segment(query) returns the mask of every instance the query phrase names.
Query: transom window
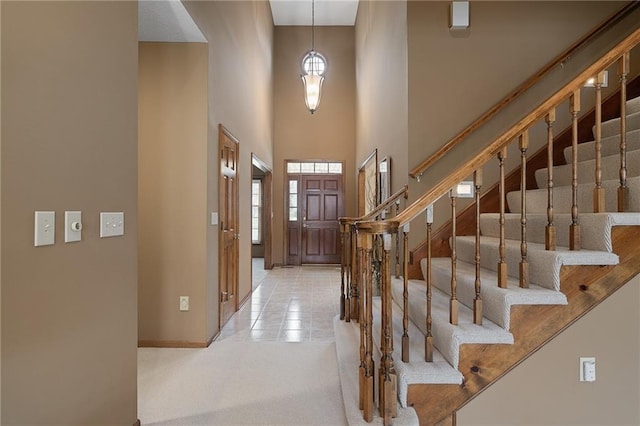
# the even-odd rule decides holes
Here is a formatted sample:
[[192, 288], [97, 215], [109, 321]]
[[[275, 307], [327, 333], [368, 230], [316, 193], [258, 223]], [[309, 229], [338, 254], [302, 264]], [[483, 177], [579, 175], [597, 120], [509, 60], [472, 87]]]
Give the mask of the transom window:
[[287, 173], [292, 174], [342, 174], [342, 163], [338, 162], [287, 162]]

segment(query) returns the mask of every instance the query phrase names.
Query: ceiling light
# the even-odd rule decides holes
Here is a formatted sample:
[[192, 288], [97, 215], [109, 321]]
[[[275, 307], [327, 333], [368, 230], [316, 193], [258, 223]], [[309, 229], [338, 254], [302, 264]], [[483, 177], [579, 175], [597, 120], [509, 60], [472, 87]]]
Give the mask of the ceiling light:
[[304, 56], [302, 64], [302, 74], [301, 78], [303, 83], [306, 106], [312, 114], [316, 111], [320, 103], [322, 86], [324, 79], [324, 74], [326, 70], [326, 60], [322, 55], [315, 51], [314, 38], [315, 10], [315, 5], [314, 0], [312, 0], [312, 14], [311, 37], [312, 41], [311, 46], [311, 50]]

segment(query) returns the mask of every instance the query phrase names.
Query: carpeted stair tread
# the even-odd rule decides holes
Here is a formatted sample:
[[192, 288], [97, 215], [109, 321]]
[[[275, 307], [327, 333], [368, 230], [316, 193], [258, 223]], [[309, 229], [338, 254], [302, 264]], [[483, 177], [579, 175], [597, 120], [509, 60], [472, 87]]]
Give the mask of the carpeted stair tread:
[[637, 97], [633, 99], [627, 100], [626, 105], [626, 109], [627, 115], [636, 113], [640, 112], [640, 97]]
[[[432, 291], [432, 333], [435, 346], [454, 368], [458, 368], [459, 360], [459, 349], [461, 344], [513, 344], [513, 335], [486, 318], [482, 326], [473, 324], [471, 310], [461, 304], [459, 308], [459, 321], [457, 327], [449, 323], [449, 296], [434, 287]], [[411, 280], [408, 287], [409, 297], [409, 316], [414, 325], [418, 327], [422, 333], [426, 335], [426, 286], [424, 282]], [[403, 300], [403, 283], [401, 279], [393, 279], [392, 284], [392, 292], [394, 300]]]
[[[616, 118], [614, 119], [608, 120], [602, 123], [601, 130], [601, 137], [603, 138], [618, 134], [620, 133], [620, 118]], [[627, 131], [635, 130], [640, 129], [640, 112], [634, 112], [636, 113], [627, 114], [626, 125]], [[592, 129], [593, 134], [595, 139], [595, 124]]]
[[[519, 288], [519, 282], [518, 278], [508, 277], [508, 287], [504, 289], [497, 286], [497, 274], [493, 271], [481, 268], [480, 272], [481, 284], [481, 297], [483, 305], [483, 316], [506, 330], [510, 328], [510, 309], [512, 305], [563, 305], [567, 304], [566, 296], [561, 292], [547, 289], [531, 284], [528, 289]], [[457, 296], [459, 301], [472, 310], [475, 297], [475, 264], [459, 261], [456, 265]], [[433, 258], [431, 264], [433, 285], [450, 296], [451, 264], [451, 258]], [[426, 259], [423, 258], [420, 264], [424, 275], [426, 270]]]
[[[352, 426], [378, 425], [382, 425], [383, 421], [376, 411], [372, 423], [365, 422], [362, 416], [362, 411], [358, 408], [359, 394], [358, 372], [359, 358], [359, 345], [360, 337], [359, 324], [354, 322], [348, 323], [341, 321], [337, 315], [333, 321], [336, 344], [336, 349], [340, 378], [340, 382], [347, 420], [348, 424]], [[400, 426], [416, 426], [420, 423], [414, 408], [398, 406], [398, 416], [393, 419], [394, 425]]]
[[[560, 270], [563, 265], [614, 265], [618, 263], [618, 256], [612, 253], [588, 250], [571, 251], [564, 247], [557, 247], [556, 251], [545, 250], [544, 245], [536, 243], [529, 243], [527, 253], [530, 273], [529, 278], [529, 283], [553, 290], [560, 291]], [[491, 270], [496, 271], [499, 258], [499, 238], [483, 236], [480, 240], [480, 257], [481, 267]], [[505, 253], [508, 275], [517, 278], [519, 273], [519, 264], [521, 260], [520, 241], [516, 240], [505, 240]], [[470, 263], [475, 263], [475, 236], [460, 236], [456, 238], [458, 260]]]
[[[461, 384], [463, 380], [462, 374], [448, 362], [446, 358], [436, 349], [434, 349], [433, 362], [429, 363], [424, 361], [424, 335], [416, 325], [409, 321], [408, 333], [410, 338], [410, 363], [402, 363], [401, 345], [403, 329], [403, 312], [400, 305], [393, 303], [392, 311], [393, 317], [394, 348], [393, 355], [394, 364], [397, 376], [398, 397], [402, 407], [406, 407], [408, 388], [410, 384], [426, 383], [433, 384]], [[380, 316], [381, 310], [381, 300], [377, 296], [373, 301], [373, 307], [374, 319], [372, 328], [374, 344], [377, 353], [374, 357], [376, 366], [380, 366], [381, 328]], [[376, 389], [378, 385], [376, 381], [375, 385]]]
[[[619, 152], [606, 156], [602, 156], [601, 160], [602, 174], [602, 180], [615, 180], [619, 178], [619, 169], [620, 159]], [[572, 164], [554, 166], [553, 171], [553, 178], [554, 186], [558, 187], [571, 185], [572, 177]], [[595, 159], [578, 162], [578, 172], [579, 182], [584, 183], [595, 182]], [[627, 177], [640, 176], [640, 150], [627, 152]], [[546, 188], [547, 182], [547, 168], [542, 168], [535, 171], [535, 177], [538, 188]]]
[[[619, 150], [620, 138], [619, 133], [608, 137], [601, 139], [601, 156], [619, 155]], [[590, 141], [579, 144], [578, 149], [578, 161], [583, 161], [590, 160], [595, 158], [595, 141]], [[640, 128], [639, 130], [627, 131], [627, 136], [626, 140], [627, 148], [627, 152], [629, 152], [640, 149]], [[563, 151], [565, 160], [568, 165], [572, 162], [572, 147], [568, 146]]]
[[[547, 203], [547, 189], [526, 190], [526, 208], [527, 213], [546, 213]], [[572, 189], [569, 185], [568, 186], [555, 187], [553, 193], [553, 205], [555, 213], [570, 213], [572, 205]], [[580, 213], [589, 213], [593, 212], [593, 195], [594, 183], [578, 184], [578, 207]], [[604, 180], [601, 185], [605, 190], [605, 211], [617, 211], [617, 191], [620, 184], [618, 180]], [[627, 183], [629, 190], [629, 211], [640, 211], [640, 176], [627, 178]], [[508, 193], [506, 197], [509, 211], [513, 213], [520, 213], [520, 191], [513, 191]]]
[[[583, 230], [581, 234], [581, 248], [589, 250], [613, 252], [612, 241], [612, 227], [621, 226], [640, 225], [640, 213], [584, 213], [579, 215], [579, 222]], [[541, 244], [545, 244], [545, 228], [548, 222], [546, 213], [527, 213], [527, 241]], [[556, 245], [565, 247], [569, 246], [569, 227], [571, 223], [571, 215], [567, 213], [554, 214], [554, 225], [556, 229]], [[481, 234], [485, 236], [499, 238], [499, 213], [484, 213], [480, 217]], [[505, 238], [518, 241], [521, 237], [520, 213], [506, 213], [505, 218]]]

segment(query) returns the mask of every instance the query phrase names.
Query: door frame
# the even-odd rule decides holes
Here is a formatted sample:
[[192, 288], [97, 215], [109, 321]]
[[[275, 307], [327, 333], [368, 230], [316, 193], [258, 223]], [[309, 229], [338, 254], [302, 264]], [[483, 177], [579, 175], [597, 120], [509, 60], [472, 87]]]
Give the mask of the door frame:
[[[239, 183], [239, 168], [240, 158], [239, 147], [240, 143], [236, 137], [232, 135], [230, 131], [221, 124], [219, 124], [219, 133], [218, 153], [224, 148], [224, 138], [235, 144], [236, 160], [235, 168], [236, 184], [236, 190], [232, 200], [234, 213], [235, 233], [239, 236]], [[217, 294], [218, 302], [218, 316], [219, 330], [223, 327], [226, 321], [223, 324], [223, 304], [221, 288], [224, 265], [224, 258], [223, 223], [219, 223], [218, 230], [218, 290]], [[234, 238], [233, 256], [236, 267], [235, 268], [232, 287], [234, 299], [233, 306], [233, 311], [237, 312], [239, 304], [238, 298], [239, 278], [239, 242], [238, 238]], [[223, 201], [223, 192], [224, 179], [222, 167], [222, 154], [219, 158], [219, 180], [218, 207], [220, 213], [222, 209], [226, 205]]]
[[262, 187], [263, 191], [262, 202], [263, 200], [261, 220], [263, 226], [264, 248], [264, 269], [269, 270], [273, 269], [272, 252], [272, 220], [273, 216], [272, 205], [272, 182], [273, 176], [272, 169], [254, 153], [252, 153], [252, 165], [260, 170], [265, 174]]

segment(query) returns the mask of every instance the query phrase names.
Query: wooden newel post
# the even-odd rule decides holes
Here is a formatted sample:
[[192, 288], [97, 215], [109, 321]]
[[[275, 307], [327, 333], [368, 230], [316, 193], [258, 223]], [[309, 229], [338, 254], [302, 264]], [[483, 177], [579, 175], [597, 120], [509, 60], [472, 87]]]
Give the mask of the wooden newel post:
[[385, 426], [391, 425], [391, 419], [397, 416], [397, 377], [395, 371], [393, 357], [393, 332], [392, 309], [391, 273], [390, 262], [390, 255], [392, 243], [391, 234], [384, 234], [383, 239], [382, 262], [382, 280], [381, 303], [383, 308], [382, 319], [383, 317], [382, 335], [381, 362], [379, 382], [379, 409]]
[[[367, 329], [368, 319], [366, 316], [365, 309], [360, 309], [359, 325], [360, 323], [360, 340], [359, 353], [360, 357], [359, 376], [359, 409], [364, 410], [365, 406], [367, 367]], [[357, 248], [365, 253], [358, 258], [358, 271], [367, 270], [362, 267], [361, 263], [367, 261], [366, 256], [366, 250], [363, 251], [366, 236], [357, 233]], [[361, 296], [361, 308], [365, 306], [369, 296], [367, 290], [363, 288], [363, 293]]]
[[619, 212], [629, 211], [629, 189], [627, 186], [627, 171], [626, 160], [627, 142], [626, 135], [627, 127], [626, 123], [627, 79], [630, 69], [629, 63], [630, 61], [630, 52], [625, 52], [618, 62], [618, 72], [621, 86], [620, 91], [621, 102], [620, 107], [620, 168], [619, 172], [620, 186], [618, 189], [618, 195], [617, 204]]
[[521, 260], [519, 266], [519, 284], [521, 288], [529, 288], [529, 265], [527, 259], [527, 251], [526, 228], [527, 221], [526, 216], [526, 155], [529, 143], [529, 135], [527, 129], [519, 136], [519, 146], [521, 153]]
[[361, 238], [361, 245], [363, 249], [363, 261], [364, 267], [362, 270], [365, 276], [364, 281], [364, 295], [366, 299], [365, 335], [364, 343], [365, 347], [365, 366], [364, 377], [361, 383], [361, 398], [363, 401], [363, 417], [365, 421], [370, 422], [373, 420], [374, 403], [374, 374], [375, 368], [372, 349], [373, 349], [372, 326], [373, 321], [372, 298], [373, 285], [372, 268], [372, 258], [373, 236], [370, 234], [365, 234], [361, 236], [358, 237]]
[[555, 109], [551, 109], [545, 119], [547, 126], [547, 217], [548, 223], [545, 228], [545, 250], [556, 250], [556, 229], [554, 223], [553, 198], [553, 189], [554, 185], [553, 178], [553, 124], [556, 119], [556, 113]]
[[351, 249], [350, 244], [351, 240], [350, 231], [350, 226], [343, 217], [339, 219], [341, 234], [341, 284], [340, 307], [340, 319], [345, 320], [345, 299], [346, 301], [345, 291], [348, 287], [348, 276], [351, 274], [348, 272], [349, 264], [348, 260], [351, 256]]
[[578, 114], [580, 110], [580, 90], [576, 90], [571, 96], [570, 101], [570, 109], [572, 124], [572, 182], [571, 180], [572, 194], [571, 223], [570, 227], [569, 244], [570, 250], [580, 250], [581, 245], [580, 236], [580, 226], [578, 220], [578, 134]]
[[498, 157], [500, 174], [499, 191], [500, 200], [499, 201], [500, 208], [499, 227], [499, 261], [497, 266], [498, 276], [498, 286], [501, 288], [506, 288], [508, 276], [507, 273], [506, 252], [505, 233], [505, 174], [504, 161], [507, 156], [507, 151], [506, 147], [499, 151], [497, 157]]

